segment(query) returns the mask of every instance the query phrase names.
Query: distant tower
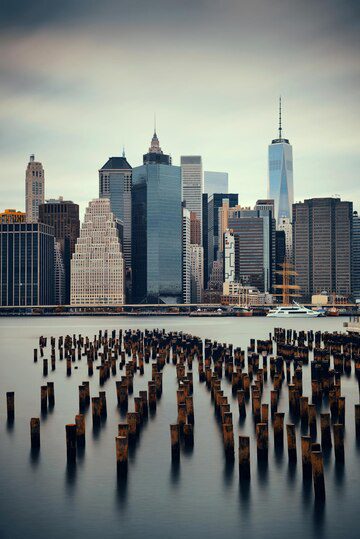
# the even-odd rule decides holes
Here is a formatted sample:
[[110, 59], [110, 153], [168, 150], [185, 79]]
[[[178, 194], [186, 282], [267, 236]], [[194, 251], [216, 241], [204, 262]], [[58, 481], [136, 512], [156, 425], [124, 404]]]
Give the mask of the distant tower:
[[275, 218], [278, 225], [281, 218], [287, 218], [292, 220], [292, 205], [294, 201], [293, 186], [293, 166], [292, 147], [289, 142], [289, 140], [282, 137], [282, 123], [281, 96], [279, 102], [279, 137], [273, 140], [268, 149], [268, 199], [273, 199], [275, 204]]
[[71, 305], [121, 305], [125, 303], [124, 284], [124, 262], [119, 233], [119, 222], [111, 211], [109, 199], [103, 198], [91, 201], [86, 211], [84, 220], [71, 262]]
[[40, 204], [44, 203], [44, 170], [41, 162], [37, 162], [34, 155], [30, 155], [30, 160], [27, 167], [25, 184], [26, 196], [26, 219], [29, 223], [38, 221], [39, 209]]

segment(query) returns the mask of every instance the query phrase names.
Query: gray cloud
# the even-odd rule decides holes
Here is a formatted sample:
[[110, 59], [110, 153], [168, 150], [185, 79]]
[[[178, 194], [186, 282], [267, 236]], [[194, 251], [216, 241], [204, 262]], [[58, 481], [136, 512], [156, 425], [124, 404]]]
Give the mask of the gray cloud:
[[[45, 165], [48, 197], [63, 194], [82, 203], [97, 195], [97, 170], [108, 155], [118, 153], [125, 143], [130, 162], [138, 165], [151, 137], [153, 112], [157, 112], [160, 140], [164, 150], [171, 152], [176, 163], [181, 153], [202, 154], [205, 169], [229, 170], [232, 189], [239, 192], [241, 203], [250, 204], [266, 193], [267, 146], [276, 131], [278, 94], [284, 95], [284, 127], [294, 147], [296, 199], [339, 192], [356, 201], [360, 199], [358, 149], [360, 142], [359, 2], [330, 0], [246, 0], [152, 0], [66, 0], [60, 2], [24, 1], [0, 3], [0, 155], [1, 165], [0, 190], [2, 205], [23, 207], [24, 170], [29, 153], [35, 152]], [[6, 182], [12, 182], [12, 192], [5, 188]]]

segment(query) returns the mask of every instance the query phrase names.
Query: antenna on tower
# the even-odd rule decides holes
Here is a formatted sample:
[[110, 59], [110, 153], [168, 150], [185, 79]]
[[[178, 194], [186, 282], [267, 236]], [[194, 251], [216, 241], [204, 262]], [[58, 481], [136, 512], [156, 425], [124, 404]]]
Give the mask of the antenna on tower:
[[281, 108], [282, 105], [281, 100], [281, 96], [280, 94], [279, 101], [279, 139], [283, 138], [282, 137], [282, 125]]
[[123, 146], [122, 157], [125, 158], [125, 148], [123, 144]]
[[156, 135], [156, 114], [154, 111], [154, 132]]

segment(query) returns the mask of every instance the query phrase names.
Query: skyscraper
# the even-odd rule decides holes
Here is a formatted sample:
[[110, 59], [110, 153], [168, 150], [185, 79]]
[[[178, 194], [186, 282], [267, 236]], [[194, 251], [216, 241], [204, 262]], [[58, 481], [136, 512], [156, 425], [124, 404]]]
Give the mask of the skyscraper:
[[115, 217], [123, 223], [123, 249], [126, 266], [129, 270], [131, 267], [131, 200], [132, 178], [132, 168], [125, 156], [125, 151], [121, 157], [110, 157], [99, 171], [99, 198], [110, 198], [111, 210]]
[[208, 197], [207, 193], [203, 193], [202, 198], [202, 244], [203, 248], [204, 268], [204, 272], [203, 270], [204, 276], [204, 290], [207, 286], [208, 280], [208, 220]]
[[182, 211], [183, 211], [182, 222], [182, 293], [183, 303], [191, 303], [191, 254], [190, 250], [191, 240], [191, 214], [189, 210], [184, 207]]
[[191, 303], [201, 303], [203, 295], [203, 249], [201, 245], [196, 244], [192, 244], [190, 247], [190, 255], [191, 277]]
[[352, 294], [354, 298], [360, 300], [360, 218], [357, 212], [355, 210], [353, 213], [353, 230], [352, 253]]
[[44, 199], [45, 187], [44, 183], [45, 179], [43, 165], [39, 162], [35, 161], [35, 156], [31, 155], [27, 168], [25, 181], [26, 201], [26, 221], [30, 223], [38, 221], [39, 209], [40, 204], [44, 203]]
[[215, 193], [228, 193], [229, 188], [228, 187], [228, 173], [224, 172], [204, 171], [204, 190], [208, 195], [209, 197]]
[[268, 149], [268, 198], [274, 200], [275, 206], [275, 212], [274, 216], [278, 224], [282, 217], [292, 219], [292, 205], [294, 201], [293, 184], [293, 166], [292, 147], [289, 142], [289, 140], [282, 137], [281, 98], [279, 104], [279, 135], [277, 139], [274, 139]]
[[8, 306], [54, 305], [54, 231], [52, 227], [41, 223], [11, 223], [9, 224], [0, 224], [0, 305]]
[[70, 304], [70, 281], [71, 267], [70, 269], [71, 258], [75, 250], [75, 245], [80, 233], [79, 206], [71, 201], [63, 200], [63, 196], [56, 199], [49, 199], [43, 204], [39, 204], [39, 221], [53, 227], [56, 241], [59, 243], [60, 252], [63, 262], [65, 274], [65, 288], [63, 296], [63, 300], [66, 304]]
[[275, 264], [275, 221], [272, 216], [271, 206], [267, 209], [236, 209], [230, 210], [230, 214], [228, 220], [228, 227], [234, 236], [235, 248], [235, 280], [243, 284], [256, 287], [262, 292], [271, 292], [273, 284]]
[[300, 288], [300, 292], [305, 299], [310, 299], [311, 295], [325, 292], [329, 294], [334, 293], [338, 295], [349, 296], [351, 292], [351, 254], [353, 213], [351, 202], [342, 201], [338, 198], [313, 198], [293, 205], [293, 242], [294, 264], [297, 275], [296, 281]]
[[219, 240], [219, 222], [218, 218], [219, 208], [222, 206], [224, 198], [229, 200], [229, 208], [238, 205], [238, 194], [232, 193], [213, 193], [208, 200], [208, 273], [209, 279], [212, 272], [213, 261], [217, 261], [217, 257]]
[[[200, 236], [201, 234], [202, 212], [203, 175], [201, 156], [181, 156], [182, 193], [182, 199], [187, 209], [195, 214], [200, 223]], [[201, 237], [199, 243], [201, 246]]]
[[65, 299], [65, 267], [61, 250], [61, 246], [58, 241], [54, 240], [54, 284], [55, 288], [54, 295], [54, 301], [56, 305], [64, 305], [70, 302]]
[[84, 220], [71, 262], [71, 305], [123, 305], [125, 301], [124, 288], [124, 274], [125, 266], [119, 234], [119, 223], [111, 211], [110, 200], [105, 198], [92, 200], [87, 207]]
[[132, 211], [132, 263], [133, 285], [133, 303], [180, 303], [182, 299], [182, 216], [181, 193], [181, 167], [172, 166], [170, 156], [162, 153], [156, 133], [154, 133], [149, 152], [143, 156], [144, 165], [133, 168]]

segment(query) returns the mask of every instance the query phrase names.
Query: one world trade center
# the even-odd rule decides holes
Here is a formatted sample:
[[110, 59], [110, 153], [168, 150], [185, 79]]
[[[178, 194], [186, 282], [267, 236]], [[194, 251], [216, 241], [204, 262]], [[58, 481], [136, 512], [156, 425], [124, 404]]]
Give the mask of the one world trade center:
[[281, 110], [281, 97], [279, 103], [279, 137], [273, 140], [268, 149], [268, 198], [274, 200], [275, 216], [278, 225], [281, 218], [286, 218], [292, 221], [292, 205], [294, 201], [293, 186], [293, 166], [292, 147], [289, 142], [289, 140], [282, 137]]

